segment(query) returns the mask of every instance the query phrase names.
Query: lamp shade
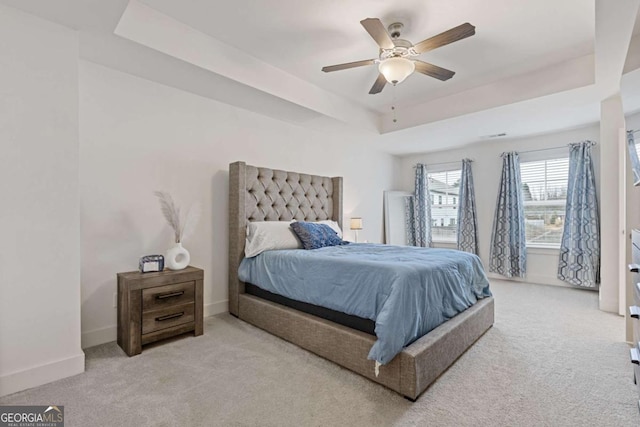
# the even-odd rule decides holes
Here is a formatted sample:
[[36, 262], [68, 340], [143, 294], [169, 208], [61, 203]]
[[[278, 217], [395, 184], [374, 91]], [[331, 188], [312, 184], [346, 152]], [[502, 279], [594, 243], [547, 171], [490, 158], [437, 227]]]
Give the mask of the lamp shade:
[[379, 63], [379, 72], [384, 75], [385, 79], [390, 83], [395, 85], [401, 82], [414, 72], [415, 68], [415, 63], [408, 59], [400, 57], [391, 57]]
[[350, 219], [350, 229], [353, 230], [362, 230], [362, 218], [358, 217], [355, 217]]

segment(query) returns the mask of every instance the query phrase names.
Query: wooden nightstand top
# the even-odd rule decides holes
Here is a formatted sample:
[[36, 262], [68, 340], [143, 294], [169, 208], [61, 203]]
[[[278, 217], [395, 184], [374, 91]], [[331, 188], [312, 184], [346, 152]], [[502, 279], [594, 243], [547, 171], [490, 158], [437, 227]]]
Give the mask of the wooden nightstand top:
[[199, 268], [191, 266], [187, 266], [184, 270], [175, 270], [165, 269], [160, 272], [152, 272], [142, 273], [139, 271], [134, 271], [117, 273], [117, 276], [128, 280], [132, 280], [144, 278], [152, 278], [168, 274], [184, 274], [196, 272], [202, 272], [203, 270]]
[[172, 270], [166, 269], [161, 272], [151, 272], [143, 273], [136, 271], [117, 273], [118, 281], [122, 281], [127, 284], [128, 288], [131, 290], [149, 287], [159, 286], [166, 284], [174, 283], [178, 280], [183, 281], [202, 280], [204, 272], [201, 268], [189, 266], [182, 270]]

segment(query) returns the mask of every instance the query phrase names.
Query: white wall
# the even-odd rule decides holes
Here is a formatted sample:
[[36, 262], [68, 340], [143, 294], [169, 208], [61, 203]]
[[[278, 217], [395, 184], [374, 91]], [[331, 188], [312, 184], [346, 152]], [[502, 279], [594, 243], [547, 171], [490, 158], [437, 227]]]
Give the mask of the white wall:
[[601, 240], [601, 283], [599, 297], [599, 306], [601, 310], [614, 313], [624, 314], [624, 307], [625, 299], [621, 291], [625, 286], [626, 268], [625, 264], [626, 254], [624, 235], [625, 235], [626, 211], [625, 164], [626, 149], [624, 133], [625, 129], [625, 121], [621, 97], [619, 94], [601, 101], [600, 140], [602, 147], [600, 159], [604, 172], [600, 177], [600, 186], [607, 191], [601, 192], [601, 201], [600, 218], [602, 225], [606, 224], [607, 230], [602, 227]]
[[359, 234], [359, 240], [382, 241], [383, 190], [394, 188], [393, 176], [398, 160], [390, 155], [380, 153], [368, 146], [373, 136], [368, 134], [319, 132], [272, 119], [81, 60], [80, 67], [80, 156], [82, 261], [82, 317], [83, 347], [114, 340], [116, 336], [116, 311], [113, 305], [117, 272], [135, 270], [140, 255], [164, 252], [172, 243], [169, 227], [165, 224], [152, 191], [165, 188], [185, 206], [197, 201], [203, 205], [203, 215], [195, 236], [183, 244], [191, 252], [191, 264], [205, 269], [205, 315], [227, 311], [227, 247], [228, 163], [239, 160], [255, 165], [344, 178], [344, 207], [345, 225], [350, 216], [363, 216], [364, 228]]
[[[417, 163], [426, 163], [430, 171], [450, 170], [460, 168], [460, 164], [435, 165], [444, 162], [457, 162], [466, 157], [473, 160], [472, 168], [476, 194], [478, 222], [479, 255], [488, 270], [490, 244], [496, 200], [498, 191], [502, 164], [501, 153], [507, 151], [521, 151], [520, 158], [522, 162], [569, 155], [567, 144], [587, 139], [597, 141], [599, 137], [599, 128], [594, 126], [573, 130], [519, 139], [502, 139], [484, 142], [459, 149], [406, 156], [401, 159], [400, 179], [401, 189], [411, 191], [413, 187], [414, 173], [413, 166]], [[527, 267], [527, 276], [524, 281], [535, 283], [565, 286], [571, 286], [556, 278], [559, 250], [543, 248], [528, 248]], [[599, 144], [593, 148], [595, 176], [599, 177]], [[526, 153], [524, 151], [560, 147], [555, 150], [549, 150]], [[454, 245], [436, 244], [441, 247], [455, 247]], [[488, 274], [492, 277], [503, 277], [493, 274]], [[607, 225], [602, 225], [604, 233]]]
[[0, 145], [2, 152], [0, 159], [0, 233], [3, 243], [0, 247], [0, 396], [82, 372], [84, 368], [84, 356], [80, 347], [80, 275], [78, 153], [78, 40], [76, 32], [22, 13], [0, 6]]

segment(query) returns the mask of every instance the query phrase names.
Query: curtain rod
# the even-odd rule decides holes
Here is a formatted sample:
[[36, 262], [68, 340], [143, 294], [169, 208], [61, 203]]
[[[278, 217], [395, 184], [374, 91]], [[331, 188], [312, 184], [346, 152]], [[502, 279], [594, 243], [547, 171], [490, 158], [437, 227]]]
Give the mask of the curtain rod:
[[520, 153], [526, 153], [535, 152], [552, 150], [556, 150], [561, 149], [565, 147], [567, 147], [571, 144], [567, 144], [563, 146], [546, 148], [530, 150], [520, 151], [517, 152]]
[[634, 134], [638, 132], [640, 132], [640, 129], [635, 129], [637, 130], [629, 130], [628, 132], [634, 133]]
[[[424, 165], [428, 166], [435, 166], [449, 164], [461, 164], [462, 160], [446, 162], [432, 163], [428, 163]], [[412, 167], [415, 168], [418, 166], [417, 164]], [[471, 159], [467, 159], [469, 160], [473, 162], [473, 160]]]
[[[519, 151], [515, 150], [518, 154], [535, 152], [552, 150], [556, 150], [561, 149], [565, 147], [569, 147], [574, 144], [577, 144], [575, 143], [570, 143], [563, 146], [553, 147], [538, 149]], [[582, 141], [583, 142], [587, 142], [587, 141], [592, 143], [592, 145], [596, 145], [596, 143], [592, 141], [588, 140]], [[500, 157], [506, 152], [504, 152], [498, 157]]]

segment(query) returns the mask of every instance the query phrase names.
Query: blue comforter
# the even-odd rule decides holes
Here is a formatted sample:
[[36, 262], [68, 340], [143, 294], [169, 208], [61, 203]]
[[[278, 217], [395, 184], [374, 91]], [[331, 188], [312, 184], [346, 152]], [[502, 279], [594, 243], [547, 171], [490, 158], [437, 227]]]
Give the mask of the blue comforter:
[[491, 295], [487, 278], [479, 256], [456, 250], [373, 244], [350, 244], [311, 250], [277, 250], [267, 251], [255, 257], [242, 259], [239, 269], [239, 280], [256, 285], [268, 291], [296, 300], [328, 308], [375, 321], [375, 333], [378, 338], [367, 357], [382, 364], [390, 362], [403, 348], [439, 325], [475, 304], [477, 300]]

